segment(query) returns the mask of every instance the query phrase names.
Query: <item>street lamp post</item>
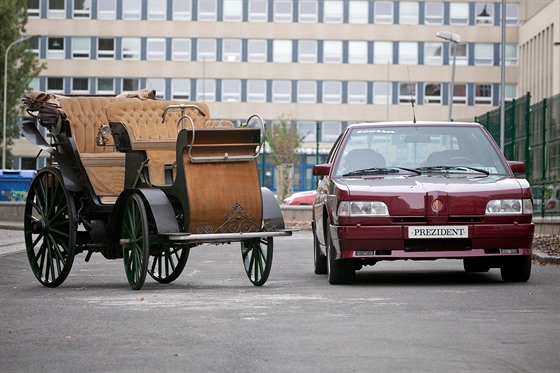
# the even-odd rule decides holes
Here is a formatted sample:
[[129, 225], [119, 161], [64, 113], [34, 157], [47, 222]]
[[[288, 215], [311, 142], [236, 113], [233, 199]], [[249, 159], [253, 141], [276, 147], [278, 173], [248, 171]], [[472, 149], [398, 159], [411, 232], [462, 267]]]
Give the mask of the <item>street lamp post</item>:
[[31, 38], [36, 35], [30, 35], [16, 40], [9, 45], [6, 49], [4, 59], [4, 83], [3, 90], [4, 88], [3, 107], [3, 127], [2, 150], [2, 169], [6, 169], [6, 148], [7, 144], [6, 140], [7, 114], [7, 90], [8, 86], [7, 83], [8, 61], [8, 55], [9, 51], [15, 44], [20, 43]]
[[462, 41], [460, 35], [447, 31], [440, 31], [442, 32], [437, 32], [436, 36], [453, 44], [453, 52], [452, 73], [450, 85], [449, 105], [449, 109], [448, 120], [452, 122], [452, 113], [454, 90], [456, 64], [457, 45]]

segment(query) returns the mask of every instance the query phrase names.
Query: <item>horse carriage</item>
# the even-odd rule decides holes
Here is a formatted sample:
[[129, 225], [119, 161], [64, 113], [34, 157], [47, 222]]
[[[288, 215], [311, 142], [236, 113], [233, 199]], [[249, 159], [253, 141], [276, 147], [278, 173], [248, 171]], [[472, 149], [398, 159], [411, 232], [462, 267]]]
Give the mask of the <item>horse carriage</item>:
[[[69, 274], [76, 254], [86, 252], [86, 263], [94, 253], [100, 253], [107, 259], [123, 259], [127, 279], [133, 289], [141, 289], [148, 274], [159, 283], [171, 283], [180, 275], [186, 264], [191, 248], [204, 243], [217, 244], [240, 242], [242, 261], [248, 278], [257, 287], [267, 282], [272, 262], [274, 237], [291, 235], [291, 230], [286, 228], [277, 200], [270, 190], [260, 187], [256, 160], [264, 140], [264, 122], [255, 114], [237, 128], [231, 121], [211, 120], [208, 107], [203, 103], [157, 100], [153, 91], [143, 90], [118, 96], [63, 96], [35, 90], [23, 99], [26, 111], [38, 120], [22, 122], [18, 126], [28, 140], [50, 155], [50, 165], [38, 171], [30, 186], [25, 207], [24, 227], [27, 256], [33, 272], [40, 283], [48, 287], [56, 287], [63, 283]], [[37, 127], [36, 122], [48, 129], [48, 142]]]

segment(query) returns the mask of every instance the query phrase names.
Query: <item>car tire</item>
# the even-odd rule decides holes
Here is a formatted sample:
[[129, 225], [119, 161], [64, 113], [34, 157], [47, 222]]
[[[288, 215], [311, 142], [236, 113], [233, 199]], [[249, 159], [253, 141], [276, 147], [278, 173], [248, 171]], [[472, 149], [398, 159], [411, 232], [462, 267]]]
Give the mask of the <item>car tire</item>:
[[487, 272], [490, 270], [490, 266], [488, 262], [486, 260], [479, 258], [465, 258], [463, 261], [464, 270], [467, 272], [471, 273], [480, 272]]
[[329, 233], [327, 236], [327, 244], [328, 242], [327, 254], [328, 280], [330, 284], [350, 284], [354, 283], [355, 279], [355, 270], [352, 261], [348, 259], [344, 260], [336, 260], [336, 251], [333, 244]]
[[314, 262], [314, 270], [315, 274], [322, 275], [324, 275], [328, 273], [327, 262], [327, 256], [323, 255], [320, 249], [319, 243], [315, 233], [313, 231], [313, 235], [314, 241], [313, 239]]
[[531, 268], [532, 264], [531, 260], [531, 256], [522, 256], [520, 257], [515, 257], [505, 258], [500, 267], [501, 271], [501, 276], [504, 282], [526, 282], [529, 280], [531, 273]]

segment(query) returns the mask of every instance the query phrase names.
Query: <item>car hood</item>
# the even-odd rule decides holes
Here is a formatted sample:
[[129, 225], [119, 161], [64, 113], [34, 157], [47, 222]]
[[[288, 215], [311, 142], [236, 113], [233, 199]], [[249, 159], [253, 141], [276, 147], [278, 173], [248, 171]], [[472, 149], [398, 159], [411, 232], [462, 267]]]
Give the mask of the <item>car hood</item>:
[[341, 199], [358, 200], [380, 200], [386, 202], [392, 215], [423, 214], [436, 198], [443, 203], [443, 208], [438, 214], [476, 215], [483, 214], [489, 200], [496, 199], [516, 199], [523, 198], [523, 188], [517, 179], [507, 176], [475, 176], [462, 174], [452, 175], [431, 175], [406, 176], [366, 177], [345, 177], [333, 180], [341, 194]]

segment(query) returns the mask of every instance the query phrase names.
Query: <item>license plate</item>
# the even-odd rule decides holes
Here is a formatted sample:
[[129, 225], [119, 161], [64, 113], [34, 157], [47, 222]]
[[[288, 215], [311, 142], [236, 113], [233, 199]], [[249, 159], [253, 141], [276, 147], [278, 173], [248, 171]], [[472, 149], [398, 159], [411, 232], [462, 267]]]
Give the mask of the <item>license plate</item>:
[[408, 237], [411, 239], [434, 238], [468, 238], [468, 226], [409, 226], [408, 229]]

